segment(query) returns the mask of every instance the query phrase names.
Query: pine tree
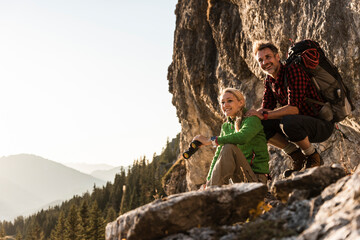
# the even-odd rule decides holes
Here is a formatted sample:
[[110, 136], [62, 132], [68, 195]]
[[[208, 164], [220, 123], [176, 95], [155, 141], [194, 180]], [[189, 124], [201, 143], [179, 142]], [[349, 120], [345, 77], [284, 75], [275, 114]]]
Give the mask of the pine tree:
[[85, 200], [84, 200], [81, 205], [80, 209], [80, 213], [82, 229], [82, 237], [85, 239], [89, 239], [91, 238], [90, 227], [90, 215], [88, 202]]
[[100, 240], [105, 239], [105, 222], [102, 216], [101, 215], [101, 211], [100, 211], [96, 202], [95, 201], [92, 205], [90, 213], [90, 230], [91, 236], [89, 240]]
[[108, 208], [106, 220], [107, 223], [111, 222], [115, 220], [117, 216], [116, 217], [116, 213], [113, 207], [109, 207], [111, 208]]
[[19, 232], [20, 232], [22, 236], [24, 233], [24, 228], [25, 224], [24, 217], [22, 216], [18, 216], [14, 221], [14, 226], [16, 226], [16, 233]]
[[44, 240], [44, 233], [41, 228], [37, 222], [35, 222], [31, 227], [29, 232], [26, 237], [26, 240]]
[[18, 230], [16, 235], [15, 240], [23, 240], [23, 237], [20, 231]]
[[81, 218], [78, 210], [76, 206], [73, 204], [70, 209], [70, 211], [65, 222], [65, 240], [80, 240], [82, 236], [81, 235], [82, 231]]
[[0, 231], [0, 238], [2, 239], [6, 236], [5, 229], [4, 225], [2, 223]]
[[61, 240], [65, 239], [65, 215], [63, 211], [61, 211], [58, 218], [57, 223], [55, 227], [56, 228], [52, 230], [50, 239], [53, 240]]

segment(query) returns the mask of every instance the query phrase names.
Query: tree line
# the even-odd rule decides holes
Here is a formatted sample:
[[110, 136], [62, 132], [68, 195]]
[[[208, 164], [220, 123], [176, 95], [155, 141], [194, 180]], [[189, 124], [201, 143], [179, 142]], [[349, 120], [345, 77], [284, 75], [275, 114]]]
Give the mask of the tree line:
[[27, 240], [98, 240], [105, 239], [105, 228], [106, 224], [115, 220], [119, 215], [162, 197], [166, 195], [161, 184], [162, 178], [176, 160], [179, 153], [179, 134], [170, 143], [168, 139], [166, 145], [159, 156], [155, 154], [151, 162], [145, 157], [135, 160], [132, 165], [127, 168], [121, 167], [119, 172], [115, 177], [113, 183], [109, 182], [103, 187], [98, 187], [94, 186], [91, 193], [87, 192], [80, 196], [76, 195], [72, 199], [65, 201], [60, 205], [40, 211], [28, 217], [19, 216], [12, 221], [0, 221], [0, 239], [5, 239], [6, 236], [12, 236], [6, 239]]

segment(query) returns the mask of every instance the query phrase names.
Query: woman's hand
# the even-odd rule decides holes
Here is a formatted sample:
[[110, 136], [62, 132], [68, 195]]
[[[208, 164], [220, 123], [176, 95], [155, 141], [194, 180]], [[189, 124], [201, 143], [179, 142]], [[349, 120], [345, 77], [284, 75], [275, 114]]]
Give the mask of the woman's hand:
[[200, 147], [204, 145], [210, 145], [212, 144], [210, 138], [200, 135], [198, 135], [194, 137], [192, 141], [196, 140], [201, 142], [202, 144]]

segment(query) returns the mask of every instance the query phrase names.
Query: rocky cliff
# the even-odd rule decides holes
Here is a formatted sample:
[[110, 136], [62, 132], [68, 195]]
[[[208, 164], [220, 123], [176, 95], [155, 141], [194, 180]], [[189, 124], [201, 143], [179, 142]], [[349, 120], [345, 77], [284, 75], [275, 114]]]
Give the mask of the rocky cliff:
[[[178, 116], [182, 127], [181, 136], [181, 151], [185, 150], [193, 137], [198, 134], [202, 134], [206, 136], [218, 135], [223, 119], [217, 99], [219, 92], [226, 87], [235, 87], [240, 89], [245, 93], [247, 101], [247, 107], [260, 107], [263, 88], [262, 81], [264, 77], [253, 56], [252, 49], [254, 41], [261, 39], [268, 39], [278, 45], [284, 59], [290, 43], [289, 39], [296, 41], [307, 39], [312, 39], [319, 42], [332, 62], [339, 68], [344, 80], [351, 90], [352, 98], [356, 108], [351, 117], [339, 124], [341, 131], [335, 131], [332, 137], [327, 141], [317, 145], [326, 165], [337, 163], [341, 165], [349, 172], [353, 172], [360, 161], [358, 157], [360, 153], [359, 145], [360, 135], [360, 89], [359, 85], [360, 75], [360, 2], [356, 0], [342, 1], [333, 0], [307, 1], [284, 0], [278, 1], [254, 0], [181, 0], [176, 7], [176, 28], [174, 36], [174, 45], [173, 60], [168, 70], [169, 90], [173, 95], [173, 103], [176, 107]], [[191, 158], [185, 161], [187, 190], [197, 189], [200, 184], [204, 183], [214, 150], [209, 147], [200, 150]], [[287, 167], [289, 160], [280, 152], [270, 147], [271, 159], [270, 166], [274, 178]]]

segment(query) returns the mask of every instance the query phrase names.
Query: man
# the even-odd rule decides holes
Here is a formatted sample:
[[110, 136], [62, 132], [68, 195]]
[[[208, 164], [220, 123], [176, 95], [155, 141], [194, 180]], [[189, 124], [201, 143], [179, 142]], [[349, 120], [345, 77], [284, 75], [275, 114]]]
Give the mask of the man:
[[257, 61], [263, 72], [267, 75], [264, 84], [265, 89], [262, 104], [262, 108], [257, 110], [250, 110], [247, 115], [255, 115], [262, 119], [265, 134], [269, 144], [281, 149], [292, 158], [293, 164], [292, 169], [287, 170], [284, 174], [285, 177], [290, 176], [293, 171], [298, 171], [302, 169], [304, 165], [308, 168], [322, 165], [323, 161], [320, 155], [311, 143], [324, 141], [330, 137], [334, 128], [334, 124], [316, 117], [317, 112], [321, 109], [320, 105], [309, 103], [304, 99], [309, 98], [323, 102], [306, 72], [297, 64], [286, 66], [281, 63], [277, 47], [269, 42], [257, 42], [254, 47], [254, 54]]

